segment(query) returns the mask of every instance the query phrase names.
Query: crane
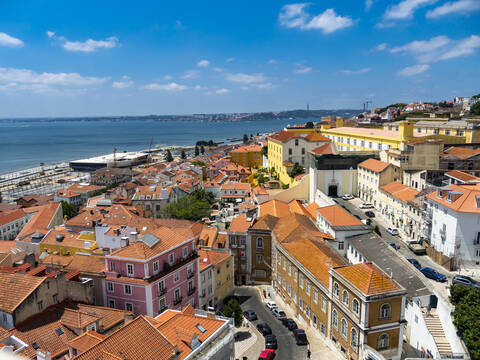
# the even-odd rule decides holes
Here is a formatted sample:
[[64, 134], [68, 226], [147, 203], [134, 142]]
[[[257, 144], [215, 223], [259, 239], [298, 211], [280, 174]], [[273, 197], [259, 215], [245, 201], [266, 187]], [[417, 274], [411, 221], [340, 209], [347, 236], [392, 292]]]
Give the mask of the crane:
[[151, 149], [154, 137], [152, 136], [149, 146], [147, 161], [147, 163], [148, 165], [151, 161]]
[[116, 152], [116, 147], [114, 144], [113, 151], [113, 158], [114, 162], [113, 163], [113, 167], [115, 168], [117, 167]]

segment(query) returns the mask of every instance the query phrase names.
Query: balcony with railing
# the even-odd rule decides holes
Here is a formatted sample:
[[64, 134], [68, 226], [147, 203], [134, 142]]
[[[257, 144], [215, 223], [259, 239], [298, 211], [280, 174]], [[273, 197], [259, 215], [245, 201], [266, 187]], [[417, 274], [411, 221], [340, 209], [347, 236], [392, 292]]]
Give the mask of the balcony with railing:
[[195, 273], [192, 271], [188, 271], [187, 274], [187, 279], [189, 279], [195, 276]]
[[164, 286], [162, 289], [161, 287], [158, 291], [158, 295], [159, 297], [165, 295], [167, 291], [167, 290]]
[[175, 298], [174, 299], [173, 303], [174, 305], [175, 306], [181, 303], [183, 298], [181, 297], [183, 296], [180, 296]]
[[163, 305], [161, 308], [160, 306], [159, 313], [162, 313], [169, 308], [168, 307], [167, 305]]
[[192, 288], [189, 288], [187, 293], [188, 295], [189, 296], [190, 296], [195, 293], [196, 288], [194, 287], [190, 287]]

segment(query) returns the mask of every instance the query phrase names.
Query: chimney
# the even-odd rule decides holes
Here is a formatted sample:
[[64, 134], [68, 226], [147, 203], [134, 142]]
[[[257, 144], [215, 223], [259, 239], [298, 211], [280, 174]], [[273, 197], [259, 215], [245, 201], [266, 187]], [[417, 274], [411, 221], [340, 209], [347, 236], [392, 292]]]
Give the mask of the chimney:
[[123, 248], [129, 245], [129, 238], [126, 236], [122, 236], [120, 241], [121, 247], [122, 248]]
[[51, 354], [50, 352], [41, 350], [37, 350], [36, 356], [37, 354], [37, 360], [50, 360], [52, 359]]

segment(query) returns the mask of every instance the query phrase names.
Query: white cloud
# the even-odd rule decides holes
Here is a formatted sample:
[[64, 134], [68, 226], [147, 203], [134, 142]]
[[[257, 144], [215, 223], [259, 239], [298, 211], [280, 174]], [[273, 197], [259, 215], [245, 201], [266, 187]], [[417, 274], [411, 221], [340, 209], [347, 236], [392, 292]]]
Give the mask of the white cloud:
[[85, 41], [70, 41], [62, 36], [57, 36], [53, 31], [47, 31], [46, 33], [49, 38], [59, 41], [64, 49], [68, 51], [75, 52], [82, 52], [89, 53], [94, 52], [100, 49], [109, 49], [117, 47], [120, 45], [118, 38], [114, 36], [107, 38], [103, 40], [98, 40], [88, 39]]
[[187, 89], [187, 85], [183, 85], [173, 82], [166, 84], [161, 84], [153, 83], [145, 85], [144, 89], [151, 90], [161, 90], [173, 92], [179, 92]]
[[386, 50], [386, 49], [388, 45], [387, 43], [380, 43], [380, 44], [376, 46], [373, 50], [376, 51], [382, 51]]
[[180, 78], [185, 79], [191, 79], [198, 78], [199, 76], [199, 72], [196, 70], [189, 70]]
[[242, 83], [250, 84], [253, 83], [261, 83], [266, 81], [268, 79], [261, 73], [251, 74], [237, 73], [235, 74], [227, 74], [226, 78], [231, 81]]
[[281, 25], [290, 28], [298, 28], [302, 30], [321, 30], [324, 34], [328, 34], [344, 28], [352, 26], [354, 22], [350, 16], [341, 16], [336, 14], [334, 9], [326, 9], [323, 13], [313, 16], [307, 13], [304, 9], [310, 4], [306, 3], [298, 3], [296, 4], [291, 4], [283, 6], [279, 15], [279, 21]]
[[312, 72], [312, 67], [305, 66], [298, 64], [296, 64], [296, 68], [293, 71], [293, 73], [298, 74], [308, 74]]
[[438, 0], [403, 0], [397, 4], [392, 6], [388, 8], [384, 15], [384, 20], [397, 20], [408, 19], [412, 18], [414, 13], [418, 8], [435, 3]]
[[426, 71], [430, 68], [430, 65], [426, 64], [419, 64], [407, 67], [406, 67], [397, 73], [400, 75], [403, 76], [411, 76], [420, 74]]
[[368, 11], [370, 10], [373, 4], [374, 0], [366, 0], [365, 3], [365, 10]]
[[356, 70], [341, 70], [340, 72], [346, 75], [351, 75], [362, 74], [367, 73], [371, 71], [371, 68], [369, 67], [365, 68], [364, 68]]
[[174, 78], [170, 75], [166, 75], [162, 78], [165, 80], [171, 80]]
[[476, 0], [461, 0], [455, 1], [447, 2], [440, 6], [434, 9], [427, 12], [426, 17], [429, 18], [438, 18], [446, 15], [453, 14], [457, 14], [468, 15], [475, 11], [480, 10], [480, 1]]
[[266, 63], [271, 64], [277, 64], [278, 62], [278, 61], [274, 59], [271, 59]]
[[213, 67], [213, 70], [216, 72], [223, 72], [225, 69], [218, 67]]
[[235, 61], [235, 58], [233, 57], [228, 58], [226, 59], [226, 63], [229, 63]]
[[220, 95], [225, 94], [229, 92], [230, 92], [230, 90], [225, 88], [220, 88], [222, 89], [217, 89], [215, 92], [215, 93]]
[[415, 57], [419, 61], [424, 63], [440, 61], [473, 54], [480, 46], [480, 36], [472, 35], [471, 36], [460, 40], [453, 40], [445, 36], [439, 36], [432, 38], [429, 40], [413, 41], [400, 47], [395, 47], [390, 50], [391, 53], [409, 54]]
[[197, 85], [192, 89], [197, 90], [208, 90], [208, 87], [199, 85]]
[[3, 32], [0, 32], [0, 46], [17, 47], [22, 47], [24, 46], [24, 42], [23, 41], [19, 39], [9, 35]]
[[128, 76], [123, 76], [121, 81], [115, 81], [112, 83], [112, 87], [118, 89], [123, 89], [131, 87], [134, 83]]
[[260, 89], [269, 89], [276, 88], [277, 86], [269, 82], [265, 82], [267, 83], [261, 83], [252, 85]]
[[197, 66], [200, 67], [208, 67], [210, 65], [210, 61], [206, 60], [201, 60], [197, 62]]

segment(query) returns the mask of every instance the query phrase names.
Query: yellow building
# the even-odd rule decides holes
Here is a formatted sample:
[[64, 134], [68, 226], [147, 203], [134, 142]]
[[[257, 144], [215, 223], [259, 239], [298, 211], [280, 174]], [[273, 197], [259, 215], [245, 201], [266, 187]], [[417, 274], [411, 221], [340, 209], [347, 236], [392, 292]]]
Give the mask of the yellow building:
[[371, 203], [376, 207], [379, 197], [379, 191], [380, 187], [388, 184], [395, 180], [400, 180], [401, 178], [400, 170], [388, 163], [371, 158], [364, 161], [358, 165], [358, 172], [357, 176], [358, 186], [358, 195], [363, 201]]
[[85, 231], [78, 233], [68, 231], [64, 229], [52, 229], [44, 238], [40, 244], [40, 252], [58, 253], [60, 255], [72, 255], [78, 252], [91, 253], [98, 252], [97, 248], [97, 243], [95, 239], [95, 235], [93, 232]]
[[238, 165], [251, 168], [255, 168], [262, 167], [263, 162], [262, 157], [261, 151], [262, 147], [259, 145], [251, 145], [247, 146], [241, 146], [235, 149], [230, 152], [230, 161]]
[[282, 130], [268, 137], [268, 156], [269, 168], [273, 167], [278, 175], [281, 182], [289, 185], [293, 185], [297, 182], [289, 176], [289, 172], [296, 163], [308, 170], [309, 164], [309, 159], [308, 152], [331, 141], [317, 132], [312, 131], [309, 135], [302, 135], [295, 132]]
[[234, 271], [233, 256], [229, 252], [218, 250], [213, 250], [201, 249], [198, 250], [200, 266], [200, 278], [199, 301], [199, 307], [206, 310], [209, 307], [215, 307], [222, 302], [225, 298], [233, 293], [234, 289]]

